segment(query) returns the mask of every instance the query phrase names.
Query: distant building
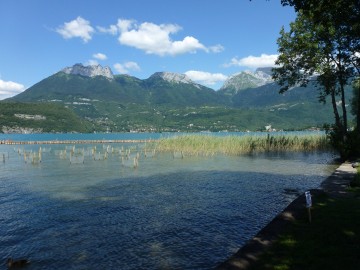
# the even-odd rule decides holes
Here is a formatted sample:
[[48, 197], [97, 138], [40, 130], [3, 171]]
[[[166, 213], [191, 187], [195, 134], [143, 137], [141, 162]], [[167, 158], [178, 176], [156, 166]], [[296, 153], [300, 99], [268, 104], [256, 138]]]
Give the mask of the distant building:
[[266, 127], [265, 125], [265, 130], [268, 132], [274, 132], [277, 130], [273, 128], [272, 127], [271, 125], [267, 125]]

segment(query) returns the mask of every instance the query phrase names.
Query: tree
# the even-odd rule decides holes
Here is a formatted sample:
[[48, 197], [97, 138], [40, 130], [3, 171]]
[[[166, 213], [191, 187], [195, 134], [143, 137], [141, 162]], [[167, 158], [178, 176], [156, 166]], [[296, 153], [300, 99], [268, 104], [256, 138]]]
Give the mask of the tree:
[[[334, 0], [330, 1], [326, 0], [281, 0], [281, 2], [284, 6], [288, 5], [293, 6], [296, 12], [304, 14], [311, 23], [315, 25], [321, 25], [325, 26], [325, 35], [328, 28], [336, 32], [332, 41], [338, 43], [339, 52], [337, 54], [339, 61], [347, 62], [348, 65], [352, 66], [352, 76], [358, 79], [360, 72], [360, 0]], [[357, 102], [360, 102], [360, 97], [359, 95]], [[360, 119], [360, 114], [355, 116]], [[360, 134], [360, 128], [358, 128], [359, 136]]]
[[[276, 62], [278, 67], [273, 69], [273, 78], [282, 86], [280, 92], [283, 92], [296, 85], [306, 86], [310, 80], [315, 80], [320, 87], [320, 101], [325, 102], [326, 97], [330, 95], [335, 119], [335, 129], [338, 134], [335, 137], [340, 151], [347, 142], [348, 135], [345, 87], [351, 79], [359, 77], [360, 71], [360, 16], [360, 0], [336, 0], [332, 1], [318, 0], [282, 0], [283, 5], [293, 5], [298, 14], [295, 22], [291, 23], [289, 33], [282, 29], [278, 40], [279, 50], [279, 56]], [[337, 107], [336, 96], [340, 96], [341, 106], [340, 113]]]
[[360, 112], [359, 100], [360, 92], [360, 80], [359, 78], [353, 82], [353, 98], [351, 106], [352, 108], [352, 112], [356, 117], [356, 124], [358, 130], [360, 127], [360, 116], [359, 118]]
[[285, 0], [281, 0], [281, 4], [284, 6], [293, 6], [296, 12], [301, 12], [312, 20], [314, 24], [320, 24], [327, 25], [331, 24], [342, 33], [342, 36], [349, 42], [349, 49], [354, 56], [352, 60], [355, 68], [359, 74], [360, 60], [360, 0]]

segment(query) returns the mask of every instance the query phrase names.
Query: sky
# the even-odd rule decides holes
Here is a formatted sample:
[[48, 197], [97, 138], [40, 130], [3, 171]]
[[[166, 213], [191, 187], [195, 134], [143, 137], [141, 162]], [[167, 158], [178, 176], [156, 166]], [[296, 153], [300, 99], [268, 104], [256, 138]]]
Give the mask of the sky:
[[0, 100], [17, 94], [66, 67], [79, 63], [86, 65], [98, 64], [110, 67], [114, 74], [127, 74], [142, 79], [146, 79], [156, 72], [172, 72], [185, 74], [194, 81], [216, 90], [220, 88], [226, 79], [233, 74], [246, 70], [254, 71], [256, 68], [273, 66], [278, 53], [276, 40], [282, 27], [288, 29], [290, 22], [294, 21], [296, 15], [292, 7], [282, 7], [279, 0], [161, 0], [53, 0], [0, 0]]

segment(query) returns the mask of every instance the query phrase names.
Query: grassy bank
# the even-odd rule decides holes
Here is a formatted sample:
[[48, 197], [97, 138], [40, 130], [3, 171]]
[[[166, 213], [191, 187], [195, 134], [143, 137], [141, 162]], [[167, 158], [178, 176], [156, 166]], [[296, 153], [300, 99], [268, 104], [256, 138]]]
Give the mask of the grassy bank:
[[360, 167], [357, 168], [357, 172], [354, 177], [354, 178], [350, 183], [350, 189], [351, 191], [360, 193]]
[[156, 147], [157, 151], [170, 152], [181, 152], [187, 155], [212, 155], [216, 154], [235, 155], [246, 154], [254, 152], [279, 151], [305, 151], [328, 150], [331, 148], [325, 135], [304, 135], [300, 136], [294, 135], [272, 135], [268, 134], [263, 136], [229, 136], [223, 137], [207, 135], [186, 135], [168, 138], [163, 138], [156, 142]]
[[332, 199], [325, 195], [316, 199], [312, 211], [312, 223], [309, 223], [305, 209], [303, 218], [299, 220], [286, 232], [281, 235], [276, 243], [264, 254], [260, 258], [258, 262], [249, 269], [255, 270], [260, 269], [275, 269], [279, 270], [296, 269], [359, 269], [360, 261], [359, 257], [360, 241], [360, 202], [359, 198]]

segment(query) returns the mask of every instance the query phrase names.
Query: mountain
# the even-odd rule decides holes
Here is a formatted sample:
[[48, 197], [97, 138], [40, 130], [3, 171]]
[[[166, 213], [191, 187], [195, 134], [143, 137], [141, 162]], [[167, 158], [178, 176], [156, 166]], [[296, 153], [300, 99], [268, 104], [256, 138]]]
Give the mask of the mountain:
[[216, 92], [212, 89], [196, 83], [186, 76], [187, 75], [165, 72], [157, 72], [144, 81], [145, 82], [146, 88], [150, 95], [150, 102], [157, 105], [178, 106], [194, 106], [217, 105], [226, 103], [225, 98], [221, 97], [220, 100]]
[[245, 89], [254, 88], [265, 85], [269, 83], [273, 82], [271, 75], [271, 70], [262, 68], [264, 69], [258, 69], [254, 72], [249, 71], [245, 71], [235, 74], [231, 76], [225, 81], [223, 86], [221, 87], [219, 91], [224, 94], [230, 96], [236, 94], [240, 91]]
[[94, 65], [84, 66], [81, 64], [75, 64], [75, 65], [71, 67], [67, 67], [62, 70], [62, 72], [67, 73], [65, 74], [79, 75], [87, 77], [103, 76], [109, 79], [114, 79], [114, 75], [109, 67], [103, 67], [100, 65]]
[[143, 80], [129, 75], [113, 75], [110, 68], [99, 66], [85, 66], [78, 64], [61, 70], [29, 88], [25, 91], [6, 101], [33, 103], [37, 104], [45, 102], [50, 105], [64, 107], [72, 111], [86, 123], [90, 122], [92, 129], [99, 131], [116, 131], [120, 132], [135, 131], [225, 131], [263, 130], [265, 126], [270, 124], [277, 129], [302, 129], [333, 122], [333, 117], [330, 105], [323, 106], [317, 102], [318, 91], [313, 84], [306, 88], [294, 88], [283, 94], [278, 94], [280, 87], [271, 80], [271, 68], [258, 69], [254, 72], [241, 72], [230, 77], [219, 91], [214, 90], [194, 82], [184, 74], [180, 74], [168, 72], [156, 72], [148, 78]]
[[77, 64], [72, 67], [68, 67], [34, 85], [11, 99], [15, 101], [28, 102], [48, 101], [73, 102], [78, 102], [82, 100], [96, 100], [116, 102], [124, 104], [132, 103], [143, 104], [154, 104], [168, 106], [189, 106], [212, 105], [219, 103], [219, 98], [214, 90], [193, 82], [186, 75], [166, 72], [157, 72], [144, 81], [137, 78], [126, 75], [113, 75], [109, 68], [103, 68], [99, 65], [93, 66], [85, 66]]
[[243, 89], [232, 96], [232, 103], [234, 107], [241, 108], [261, 108], [274, 106], [279, 105], [291, 105], [299, 103], [309, 103], [309, 102], [318, 104], [318, 97], [319, 93], [314, 83], [310, 83], [307, 87], [295, 87], [290, 89], [282, 94], [279, 94], [280, 87], [277, 83], [273, 82], [254, 88]]
[[200, 85], [196, 84], [188, 77], [184, 74], [173, 73], [169, 72], [156, 72], [150, 77], [155, 78], [159, 78], [170, 83], [180, 84], [181, 83], [192, 85], [197, 85], [197, 87], [200, 87]]
[[80, 98], [91, 99], [98, 99], [111, 100], [113, 95], [118, 91], [118, 86], [114, 80], [108, 80], [108, 77], [100, 76], [92, 77], [69, 74], [61, 71], [39, 82], [13, 98], [12, 100], [24, 102], [48, 102], [61, 101], [65, 102]]

